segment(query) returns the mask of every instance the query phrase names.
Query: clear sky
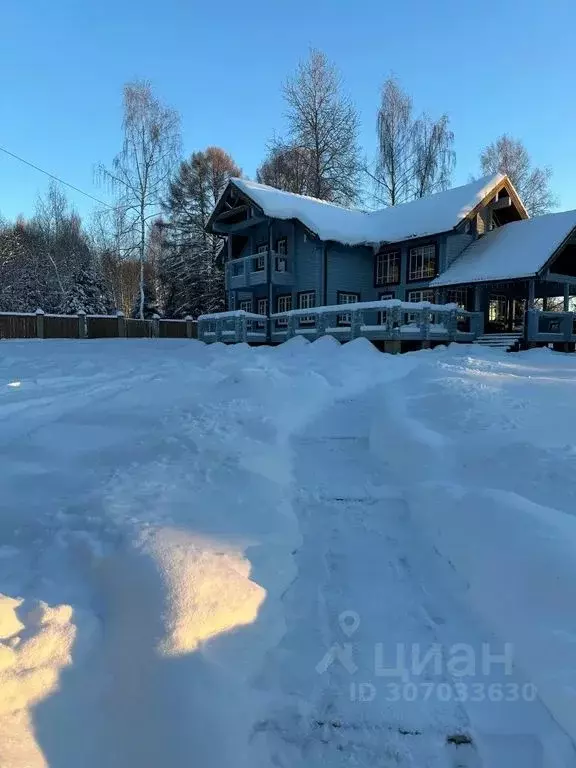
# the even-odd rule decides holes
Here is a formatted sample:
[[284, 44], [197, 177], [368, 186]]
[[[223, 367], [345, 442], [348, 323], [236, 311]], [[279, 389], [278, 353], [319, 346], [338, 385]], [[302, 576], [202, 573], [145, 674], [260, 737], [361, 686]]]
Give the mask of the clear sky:
[[[131, 78], [149, 78], [158, 96], [181, 112], [185, 154], [213, 143], [227, 149], [248, 176], [253, 176], [271, 135], [283, 129], [282, 83], [311, 45], [321, 48], [339, 67], [362, 116], [361, 141], [369, 157], [374, 152], [374, 124], [381, 81], [393, 71], [412, 95], [417, 109], [436, 115], [447, 111], [456, 137], [457, 165], [453, 184], [464, 183], [477, 171], [479, 149], [504, 131], [523, 139], [537, 164], [550, 166], [561, 209], [576, 208], [576, 76], [575, 52], [576, 4], [573, 0], [505, 0], [501, 2], [465, 3], [449, 0], [252, 0], [248, 2], [193, 0], [3, 0], [0, 33], [0, 144], [100, 198], [108, 194], [94, 182], [94, 164], [109, 162], [120, 146], [121, 85]], [[0, 153], [0, 213], [9, 217], [31, 214], [36, 196], [46, 188], [48, 179]], [[93, 204], [70, 192], [70, 196], [83, 215], [91, 212]]]

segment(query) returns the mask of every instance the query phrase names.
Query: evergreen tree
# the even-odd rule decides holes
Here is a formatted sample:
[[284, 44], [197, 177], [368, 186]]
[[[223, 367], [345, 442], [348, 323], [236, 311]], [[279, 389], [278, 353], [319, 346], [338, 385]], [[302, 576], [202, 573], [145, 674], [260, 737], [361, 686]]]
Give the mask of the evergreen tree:
[[105, 285], [103, 278], [94, 267], [90, 267], [77, 274], [62, 306], [62, 313], [67, 314], [76, 314], [81, 311], [87, 314], [109, 314], [115, 310]]
[[224, 284], [223, 269], [218, 257], [222, 242], [220, 238], [207, 233], [205, 229], [209, 216], [230, 178], [241, 175], [241, 171], [228, 154], [218, 147], [210, 147], [205, 151], [193, 153], [190, 159], [182, 163], [176, 177], [170, 186], [169, 195], [164, 207], [167, 218], [164, 228], [165, 238], [157, 260], [164, 310], [167, 316], [181, 317], [222, 310], [224, 306]]

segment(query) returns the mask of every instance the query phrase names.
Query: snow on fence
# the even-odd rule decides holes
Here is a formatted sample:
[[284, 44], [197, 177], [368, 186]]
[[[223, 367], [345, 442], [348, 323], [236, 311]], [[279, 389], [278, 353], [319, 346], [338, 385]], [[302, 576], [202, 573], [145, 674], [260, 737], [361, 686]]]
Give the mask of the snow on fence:
[[333, 335], [343, 341], [363, 336], [372, 340], [391, 341], [472, 341], [483, 333], [483, 313], [466, 311], [453, 304], [440, 305], [427, 302], [404, 302], [396, 300], [369, 301], [292, 310], [273, 314], [267, 317], [242, 311], [236, 311], [200, 316], [198, 320], [199, 338], [207, 342], [214, 341], [236, 342], [241, 341], [281, 341], [296, 335], [302, 335], [312, 339], [327, 334]]
[[190, 316], [183, 320], [169, 320], [158, 317], [144, 320], [125, 318], [121, 312], [114, 315], [93, 315], [81, 313], [74, 315], [47, 314], [38, 309], [35, 313], [17, 313], [0, 312], [0, 339], [28, 339], [33, 338], [52, 339], [59, 338], [82, 339], [113, 338], [197, 338], [197, 324]]

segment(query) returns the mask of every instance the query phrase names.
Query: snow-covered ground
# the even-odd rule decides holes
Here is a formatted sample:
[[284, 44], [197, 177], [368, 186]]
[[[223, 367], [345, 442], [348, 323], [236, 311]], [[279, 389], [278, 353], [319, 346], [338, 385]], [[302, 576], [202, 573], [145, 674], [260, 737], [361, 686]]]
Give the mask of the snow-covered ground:
[[576, 765], [576, 357], [541, 351], [511, 355], [465, 346], [398, 356], [381, 355], [363, 338], [343, 346], [328, 337], [311, 344], [299, 338], [273, 349], [167, 340], [0, 342], [0, 767], [5, 768], [182, 768], [195, 765], [211, 768], [303, 768], [369, 766], [464, 768], [563, 768]]

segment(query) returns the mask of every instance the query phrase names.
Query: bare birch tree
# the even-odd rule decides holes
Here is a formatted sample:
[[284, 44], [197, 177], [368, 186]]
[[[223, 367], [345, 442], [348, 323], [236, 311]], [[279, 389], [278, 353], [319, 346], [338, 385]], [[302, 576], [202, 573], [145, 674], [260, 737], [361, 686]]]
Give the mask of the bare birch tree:
[[451, 175], [455, 165], [455, 154], [452, 148], [455, 134], [450, 130], [448, 116], [443, 114], [439, 119], [434, 120], [425, 114], [415, 121], [413, 142], [414, 150], [413, 175], [413, 198], [420, 198], [446, 189], [450, 186]]
[[391, 77], [383, 84], [381, 102], [377, 117], [377, 129], [378, 151], [376, 167], [376, 193], [379, 202], [391, 206], [404, 202], [410, 198], [410, 189], [413, 143], [412, 99], [400, 87], [396, 79]]
[[164, 196], [180, 152], [180, 126], [178, 113], [164, 105], [154, 96], [149, 82], [137, 81], [125, 85], [124, 90], [123, 144], [120, 152], [114, 159], [110, 170], [101, 165], [99, 169], [101, 178], [108, 182], [117, 193], [117, 206], [123, 211], [127, 228], [122, 234], [123, 239], [127, 236], [133, 253], [138, 256], [140, 267], [140, 289], [139, 317], [144, 318], [145, 294], [145, 267], [147, 238], [150, 222], [159, 215]]
[[522, 141], [504, 134], [488, 146], [481, 152], [480, 159], [482, 173], [486, 174], [499, 172], [507, 174], [520, 196], [528, 212], [532, 216], [540, 215], [548, 212], [556, 206], [557, 200], [550, 187], [552, 172], [549, 168], [533, 167], [530, 156]]
[[450, 129], [447, 114], [435, 120], [425, 114], [414, 119], [412, 100], [399, 84], [396, 78], [390, 77], [384, 82], [377, 117], [377, 132], [378, 150], [375, 173], [370, 174], [375, 182], [375, 196], [378, 203], [391, 206], [440, 191], [448, 188], [455, 163], [455, 154], [453, 150], [454, 135]]
[[342, 79], [338, 71], [322, 52], [312, 49], [307, 60], [300, 63], [294, 76], [288, 79], [284, 87], [284, 97], [288, 108], [287, 113], [290, 146], [309, 157], [308, 184], [307, 194], [325, 200], [342, 204], [352, 203], [359, 197], [359, 176], [361, 167], [358, 143], [359, 117], [351, 99], [343, 93]]
[[312, 185], [311, 172], [312, 164], [310, 151], [304, 147], [294, 146], [279, 139], [275, 139], [269, 146], [268, 155], [257, 170], [257, 181], [289, 192], [305, 195], [311, 193]]

